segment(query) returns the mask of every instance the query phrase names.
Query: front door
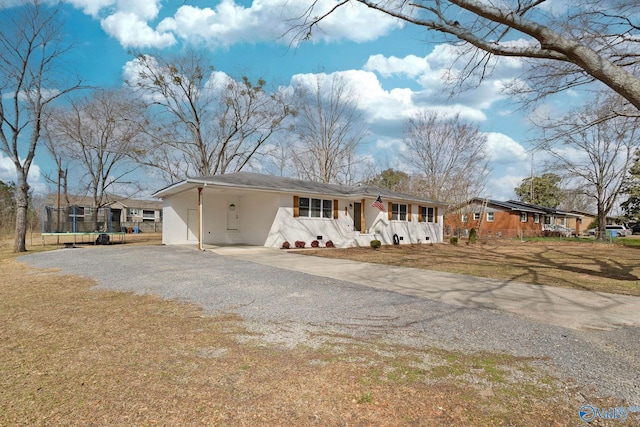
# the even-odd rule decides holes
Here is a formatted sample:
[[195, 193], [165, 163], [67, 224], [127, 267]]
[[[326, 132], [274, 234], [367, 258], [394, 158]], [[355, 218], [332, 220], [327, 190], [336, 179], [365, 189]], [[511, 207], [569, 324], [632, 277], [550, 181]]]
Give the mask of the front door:
[[353, 216], [354, 224], [354, 231], [362, 231], [361, 216], [362, 218], [362, 204], [358, 202], [357, 202], [355, 203], [354, 204], [354, 218]]
[[227, 230], [238, 230], [238, 221], [239, 217], [238, 208], [238, 202], [228, 202], [227, 211]]

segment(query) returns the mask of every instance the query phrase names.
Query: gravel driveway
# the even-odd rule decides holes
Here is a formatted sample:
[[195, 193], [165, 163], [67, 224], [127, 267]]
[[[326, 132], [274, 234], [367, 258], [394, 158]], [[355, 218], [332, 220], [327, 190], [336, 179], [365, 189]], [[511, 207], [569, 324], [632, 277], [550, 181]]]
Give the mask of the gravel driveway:
[[268, 266], [213, 253], [196, 251], [190, 248], [170, 246], [130, 246], [129, 245], [59, 250], [28, 255], [19, 259], [35, 267], [60, 268], [63, 273], [77, 274], [97, 280], [98, 288], [156, 295], [200, 305], [211, 314], [234, 313], [243, 317], [250, 327], [264, 333], [265, 339], [289, 345], [307, 341], [311, 332], [319, 330], [365, 337], [377, 337], [412, 346], [435, 346], [451, 350], [504, 352], [519, 356], [547, 358], [546, 366], [551, 372], [564, 378], [572, 378], [584, 385], [594, 387], [601, 396], [612, 396], [620, 401], [620, 405], [640, 405], [640, 328], [629, 326], [610, 331], [582, 331], [555, 326], [497, 310], [464, 307], [351, 283]]

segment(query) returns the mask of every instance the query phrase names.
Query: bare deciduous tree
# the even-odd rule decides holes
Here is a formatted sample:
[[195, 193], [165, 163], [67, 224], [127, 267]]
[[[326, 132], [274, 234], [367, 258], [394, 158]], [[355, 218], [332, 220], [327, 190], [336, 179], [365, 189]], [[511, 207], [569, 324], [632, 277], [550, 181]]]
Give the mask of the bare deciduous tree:
[[538, 145], [553, 157], [551, 168], [558, 174], [564, 176], [572, 187], [572, 192], [583, 193], [596, 203], [600, 236], [604, 236], [606, 218], [614, 207], [621, 193], [627, 171], [632, 163], [634, 153], [640, 145], [640, 118], [618, 116], [611, 112], [615, 110], [624, 111], [624, 100], [617, 96], [610, 95], [599, 98], [581, 108], [570, 112], [559, 119], [550, 119], [538, 124], [542, 132], [542, 138]]
[[92, 199], [94, 209], [91, 219], [94, 229], [97, 229], [97, 209], [106, 206], [113, 200], [108, 197], [108, 190], [122, 182], [123, 178], [134, 171], [138, 167], [130, 155], [140, 141], [140, 127], [129, 118], [139, 116], [145, 107], [139, 101], [132, 99], [125, 91], [109, 90], [96, 90], [93, 94], [84, 98], [72, 101], [70, 108], [54, 110], [49, 117], [50, 121], [47, 126], [47, 140], [60, 161], [67, 161], [72, 167], [72, 175], [76, 178], [81, 192], [89, 195]]
[[358, 3], [394, 18], [430, 30], [474, 48], [474, 55], [459, 80], [466, 80], [474, 71], [483, 76], [491, 70], [491, 56], [530, 58], [546, 66], [544, 70], [536, 69], [529, 75], [536, 83], [534, 90], [542, 94], [552, 92], [597, 80], [612, 89], [640, 110], [640, 79], [638, 75], [638, 24], [634, 21], [640, 10], [640, 4], [634, 0], [615, 0], [611, 1], [589, 0], [566, 3], [541, 0], [506, 0], [499, 3], [474, 0], [419, 0], [410, 2], [402, 1], [344, 0], [329, 4], [315, 0], [308, 9], [302, 24], [296, 27], [299, 38], [310, 38], [325, 18], [348, 5]]
[[8, 9], [0, 10], [0, 102], [0, 149], [13, 161], [17, 175], [16, 198], [16, 219], [14, 252], [26, 252], [25, 238], [27, 230], [29, 191], [27, 177], [41, 138], [43, 116], [52, 103], [61, 96], [80, 87], [80, 81], [70, 85], [62, 83], [64, 76], [60, 74], [60, 59], [70, 49], [63, 41], [61, 31], [62, 25], [59, 19], [59, 10], [35, 0], [21, 5], [10, 13]]
[[168, 182], [174, 182], [188, 177], [221, 174], [231, 171], [239, 171], [249, 163], [253, 157], [259, 154], [263, 144], [277, 132], [283, 129], [284, 121], [292, 112], [281, 93], [268, 94], [265, 89], [266, 82], [260, 78], [254, 85], [246, 76], [237, 81], [205, 64], [204, 58], [193, 51], [179, 57], [168, 59], [140, 54], [136, 57], [137, 78], [127, 82], [144, 99], [148, 100], [150, 116], [143, 126], [149, 137], [148, 143], [138, 154], [138, 160], [145, 165], [160, 169]]
[[359, 161], [356, 151], [366, 134], [365, 124], [357, 105], [357, 100], [347, 81], [339, 75], [327, 76], [323, 74], [315, 74], [309, 85], [300, 84], [295, 87], [295, 96], [299, 104], [297, 116], [295, 120], [295, 132], [299, 139], [289, 149], [294, 172], [298, 177], [318, 182], [351, 184], [358, 174], [357, 165]]
[[421, 179], [415, 181], [413, 190], [429, 198], [447, 202], [455, 208], [465, 205], [473, 197], [477, 197], [484, 191], [488, 173], [488, 160], [486, 150], [486, 136], [474, 125], [465, 122], [457, 115], [450, 118], [443, 117], [440, 113], [423, 111], [407, 121], [404, 139], [407, 150], [402, 156], [405, 162], [415, 168]]

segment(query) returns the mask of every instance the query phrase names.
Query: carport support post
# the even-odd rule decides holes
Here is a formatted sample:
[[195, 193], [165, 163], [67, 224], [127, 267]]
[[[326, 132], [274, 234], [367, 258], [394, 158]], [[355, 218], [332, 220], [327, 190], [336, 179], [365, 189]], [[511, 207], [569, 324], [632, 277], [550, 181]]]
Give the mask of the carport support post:
[[202, 241], [202, 226], [203, 222], [202, 217], [202, 192], [203, 188], [202, 187], [198, 187], [198, 244], [199, 250], [203, 250]]

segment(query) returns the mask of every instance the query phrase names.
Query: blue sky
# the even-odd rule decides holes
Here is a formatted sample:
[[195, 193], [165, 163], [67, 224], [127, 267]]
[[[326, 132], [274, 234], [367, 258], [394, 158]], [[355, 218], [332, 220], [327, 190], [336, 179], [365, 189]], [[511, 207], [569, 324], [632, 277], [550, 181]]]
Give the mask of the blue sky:
[[[291, 45], [289, 36], [282, 36], [291, 25], [286, 19], [298, 15], [308, 2], [276, 0], [235, 1], [231, 0], [176, 0], [63, 0], [63, 9], [67, 33], [76, 46], [69, 61], [88, 84], [107, 87], [119, 86], [126, 77], [126, 64], [133, 59], [129, 51], [177, 53], [186, 48], [195, 47], [209, 53], [209, 61], [216, 69], [235, 77], [247, 73], [251, 78], [263, 77], [272, 86], [288, 86], [295, 76], [320, 72], [340, 74], [351, 82], [360, 99], [360, 107], [369, 125], [369, 135], [360, 153], [376, 160], [381, 169], [388, 167], [402, 168], [397, 155], [403, 150], [402, 127], [405, 120], [420, 109], [434, 109], [449, 113], [459, 112], [461, 116], [478, 124], [487, 135], [492, 171], [486, 196], [499, 199], [514, 198], [513, 188], [530, 173], [530, 156], [527, 151], [530, 134], [525, 114], [500, 91], [502, 87], [520, 74], [523, 66], [518, 59], [500, 59], [496, 66], [496, 72], [476, 89], [451, 97], [442, 77], [456, 70], [454, 63], [459, 54], [455, 47], [444, 43], [437, 36], [414, 26], [406, 26], [358, 5], [343, 8], [328, 20], [312, 40]], [[44, 186], [41, 174], [52, 170], [51, 162], [41, 146], [31, 176], [31, 185], [40, 190]], [[0, 153], [0, 180], [12, 181], [13, 165]], [[0, 0], [0, 7], [11, 8], [18, 0]], [[331, 7], [333, 0], [319, 0], [319, 6]]]

